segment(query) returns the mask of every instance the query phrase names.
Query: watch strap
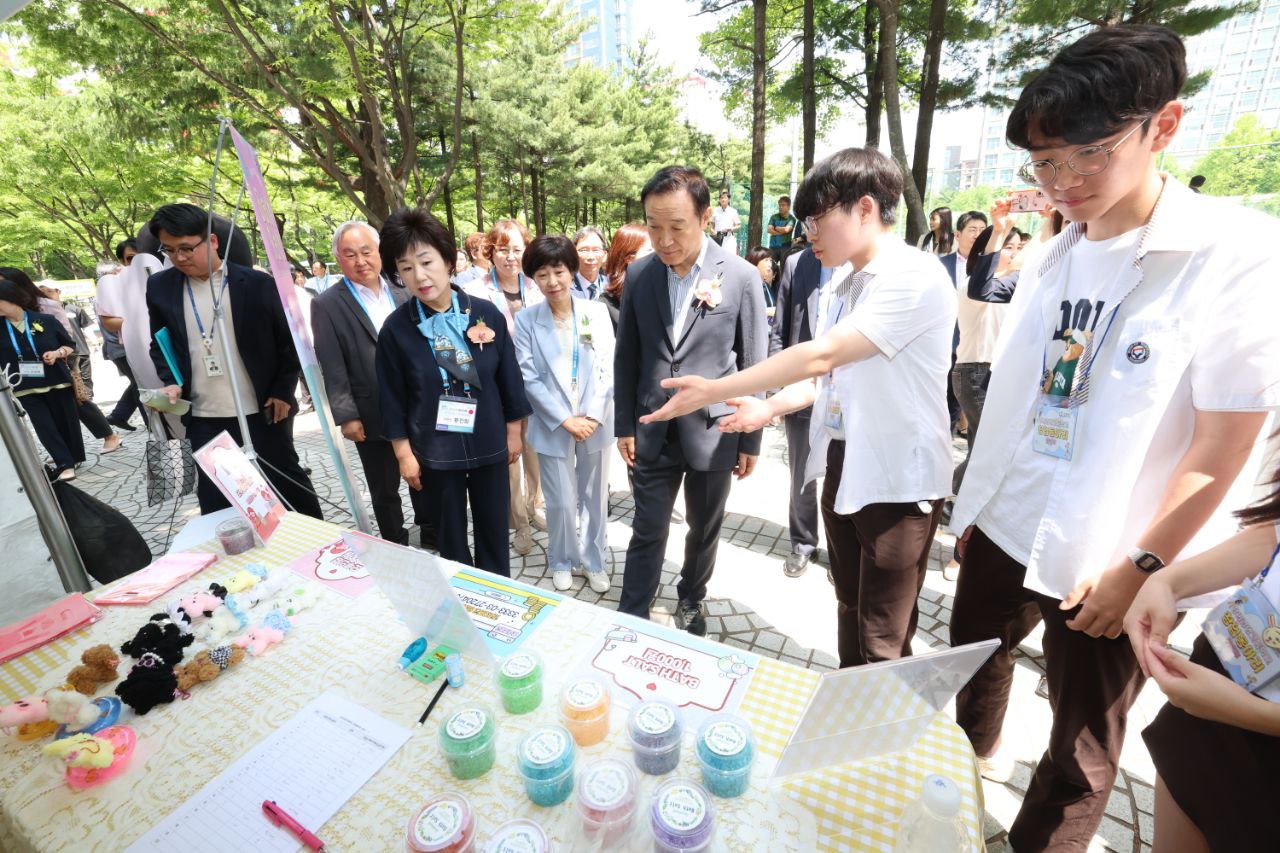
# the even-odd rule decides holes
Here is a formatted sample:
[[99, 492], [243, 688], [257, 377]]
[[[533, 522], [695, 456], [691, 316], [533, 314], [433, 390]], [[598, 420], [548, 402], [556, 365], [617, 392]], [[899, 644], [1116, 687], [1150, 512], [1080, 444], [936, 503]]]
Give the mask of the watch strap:
[[1164, 568], [1166, 564], [1160, 557], [1151, 552], [1144, 549], [1135, 547], [1128, 553], [1128, 557], [1140, 571], [1150, 574]]

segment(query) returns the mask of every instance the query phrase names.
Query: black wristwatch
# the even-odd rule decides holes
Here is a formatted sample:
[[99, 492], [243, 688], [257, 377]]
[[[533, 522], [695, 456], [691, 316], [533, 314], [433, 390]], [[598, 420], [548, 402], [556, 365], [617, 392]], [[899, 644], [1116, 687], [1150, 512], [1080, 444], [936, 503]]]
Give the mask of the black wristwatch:
[[1128, 557], [1139, 570], [1147, 574], [1151, 574], [1165, 567], [1165, 562], [1158, 556], [1151, 552], [1135, 546], [1128, 554]]

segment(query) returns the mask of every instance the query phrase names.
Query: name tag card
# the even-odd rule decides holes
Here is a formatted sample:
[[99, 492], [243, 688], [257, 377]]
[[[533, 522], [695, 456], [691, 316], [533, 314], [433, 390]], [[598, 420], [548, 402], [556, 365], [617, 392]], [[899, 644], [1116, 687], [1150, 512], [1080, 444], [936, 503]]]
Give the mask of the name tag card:
[[1074, 446], [1077, 436], [1077, 409], [1068, 405], [1067, 399], [1042, 394], [1033, 431], [1033, 450], [1038, 453], [1067, 461], [1071, 460]]
[[219, 377], [224, 375], [224, 371], [216, 355], [210, 354], [203, 356], [204, 369], [207, 377]]
[[1280, 674], [1280, 614], [1255, 583], [1249, 582], [1237, 589], [1230, 598], [1211, 611], [1203, 626], [1205, 635], [1230, 677], [1249, 691], [1254, 692], [1271, 682]]
[[19, 364], [19, 373], [22, 378], [44, 379], [45, 375], [45, 367], [43, 362], [35, 361], [21, 361]]
[[436, 430], [440, 431], [470, 434], [474, 432], [476, 418], [477, 404], [475, 400], [467, 397], [443, 396], [439, 400]]

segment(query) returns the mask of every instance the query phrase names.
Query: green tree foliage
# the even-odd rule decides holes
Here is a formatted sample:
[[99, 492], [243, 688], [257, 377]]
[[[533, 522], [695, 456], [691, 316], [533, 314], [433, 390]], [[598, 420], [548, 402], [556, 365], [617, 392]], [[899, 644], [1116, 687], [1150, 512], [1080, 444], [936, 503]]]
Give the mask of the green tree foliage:
[[1206, 176], [1203, 193], [1222, 196], [1246, 196], [1280, 193], [1280, 131], [1268, 129], [1262, 126], [1255, 114], [1246, 114], [1240, 118], [1228, 134], [1207, 154], [1197, 163], [1190, 173]]

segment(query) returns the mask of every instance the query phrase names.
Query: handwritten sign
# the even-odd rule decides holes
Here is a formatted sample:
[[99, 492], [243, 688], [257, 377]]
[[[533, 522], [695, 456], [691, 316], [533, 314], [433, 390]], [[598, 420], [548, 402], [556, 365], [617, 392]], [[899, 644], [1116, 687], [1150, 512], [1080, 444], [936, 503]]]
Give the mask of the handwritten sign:
[[360, 557], [341, 537], [302, 556], [290, 564], [290, 569], [303, 577], [321, 582], [327, 587], [349, 597], [357, 597], [369, 589], [374, 582], [369, 570]]
[[287, 510], [262, 475], [225, 430], [193, 453], [196, 462], [229, 501], [249, 523], [265, 544], [277, 529]]

